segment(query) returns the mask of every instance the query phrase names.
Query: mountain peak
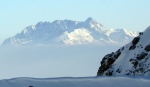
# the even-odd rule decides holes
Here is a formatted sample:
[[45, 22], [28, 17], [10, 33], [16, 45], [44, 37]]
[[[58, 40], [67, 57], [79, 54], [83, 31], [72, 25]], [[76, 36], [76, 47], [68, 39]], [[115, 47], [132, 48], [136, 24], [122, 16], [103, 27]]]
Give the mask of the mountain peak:
[[86, 22], [96, 22], [96, 20], [95, 20], [91, 17], [90, 17], [86, 19]]
[[93, 18], [91, 17], [89, 17], [85, 20], [93, 20]]

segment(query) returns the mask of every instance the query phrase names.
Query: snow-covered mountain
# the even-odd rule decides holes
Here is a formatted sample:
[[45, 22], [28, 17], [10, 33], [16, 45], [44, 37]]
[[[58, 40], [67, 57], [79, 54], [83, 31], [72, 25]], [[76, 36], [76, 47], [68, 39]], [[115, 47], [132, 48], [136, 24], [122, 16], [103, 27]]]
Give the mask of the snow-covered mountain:
[[101, 62], [101, 65], [97, 73], [98, 76], [110, 76], [123, 75], [140, 76], [150, 76], [150, 27], [149, 27], [143, 32], [139, 33], [139, 36], [135, 37], [130, 43], [120, 48], [118, 51], [110, 53], [105, 56], [104, 57]]
[[116, 87], [149, 87], [150, 85], [150, 78], [138, 77], [90, 77], [70, 78], [72, 77], [68, 78], [67, 77], [63, 78], [44, 78], [46, 79], [42, 78], [43, 79], [37, 78], [18, 78], [10, 79], [0, 80], [0, 86], [3, 87], [113, 87], [111, 86]]
[[32, 25], [25, 28], [22, 32], [17, 34], [14, 36], [7, 39], [3, 42], [3, 45], [18, 45], [35, 44], [39, 45], [41, 44], [45, 45], [50, 44], [67, 44], [72, 45], [81, 44], [96, 43], [98, 42], [103, 44], [104, 43], [124, 44], [132, 40], [137, 34], [136, 32], [128, 31], [125, 29], [107, 29], [101, 24], [91, 18], [88, 18], [88, 19], [82, 22], [73, 21], [69, 20], [57, 20], [51, 23], [49, 22], [40, 22], [35, 25]]

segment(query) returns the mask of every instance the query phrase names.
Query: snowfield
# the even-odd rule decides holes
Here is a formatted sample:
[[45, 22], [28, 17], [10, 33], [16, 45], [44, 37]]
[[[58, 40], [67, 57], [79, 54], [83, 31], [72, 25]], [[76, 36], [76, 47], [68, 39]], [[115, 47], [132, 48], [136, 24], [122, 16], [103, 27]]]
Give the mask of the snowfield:
[[149, 87], [150, 85], [150, 77], [129, 77], [121, 76], [118, 76], [114, 77], [83, 77], [73, 78], [69, 77], [63, 78], [42, 78], [44, 79], [40, 78], [42, 79], [36, 78], [19, 78], [9, 79], [1, 80], [0, 83], [0, 87]]

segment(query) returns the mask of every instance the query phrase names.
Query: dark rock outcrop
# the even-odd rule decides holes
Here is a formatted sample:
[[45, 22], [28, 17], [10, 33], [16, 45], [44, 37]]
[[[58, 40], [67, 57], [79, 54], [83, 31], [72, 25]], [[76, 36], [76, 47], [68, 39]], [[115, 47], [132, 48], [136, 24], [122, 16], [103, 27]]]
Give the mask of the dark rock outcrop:
[[[106, 57], [105, 55], [101, 62], [101, 66], [100, 66], [98, 71], [97, 74], [99, 77], [101, 75], [111, 67], [111, 66], [120, 55], [121, 53], [121, 49], [120, 49], [114, 53], [113, 51], [111, 54], [107, 54]], [[110, 71], [106, 73], [107, 76], [111, 76], [112, 75], [112, 71], [111, 73]], [[125, 47], [121, 48], [124, 49], [124, 48]]]
[[145, 48], [145, 49], [148, 53], [150, 50], [150, 44], [148, 44]]
[[129, 49], [130, 50], [134, 50], [136, 48], [136, 44], [139, 42], [140, 38], [141, 37], [135, 37], [132, 42], [132, 44]]

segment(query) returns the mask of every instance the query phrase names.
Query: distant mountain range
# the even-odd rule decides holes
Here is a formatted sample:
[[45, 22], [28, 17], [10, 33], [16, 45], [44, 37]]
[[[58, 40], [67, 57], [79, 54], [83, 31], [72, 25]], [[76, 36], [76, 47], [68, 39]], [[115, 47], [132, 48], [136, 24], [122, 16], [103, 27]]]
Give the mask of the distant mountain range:
[[110, 53], [105, 56], [104, 57], [101, 62], [101, 65], [97, 73], [98, 76], [113, 76], [122, 75], [139, 76], [150, 76], [150, 27], [149, 27], [143, 32], [139, 33], [139, 36], [135, 37], [132, 41], [115, 52]]
[[12, 45], [16, 46], [21, 45], [42, 45], [59, 44], [73, 45], [86, 44], [96, 43], [103, 44], [107, 44], [105, 43], [112, 44], [125, 44], [132, 40], [133, 38], [137, 36], [137, 32], [127, 31], [129, 30], [123, 29], [107, 29], [101, 24], [91, 18], [89, 18], [86, 20], [81, 22], [68, 20], [57, 20], [51, 23], [49, 22], [40, 22], [35, 25], [32, 25], [27, 27], [20, 33], [16, 34], [16, 35], [5, 40], [2, 45]]

